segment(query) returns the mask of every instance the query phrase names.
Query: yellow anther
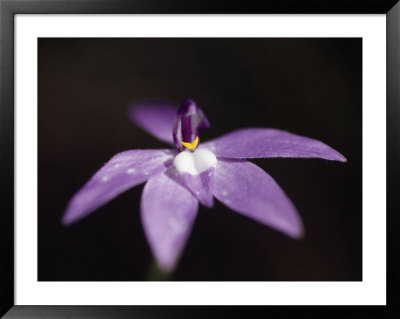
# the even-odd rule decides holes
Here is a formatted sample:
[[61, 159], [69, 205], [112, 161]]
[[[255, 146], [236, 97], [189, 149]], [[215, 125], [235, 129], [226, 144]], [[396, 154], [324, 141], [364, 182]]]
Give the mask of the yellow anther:
[[190, 142], [181, 142], [181, 143], [183, 146], [191, 151], [195, 150], [198, 144], [198, 136], [197, 136], [194, 141]]

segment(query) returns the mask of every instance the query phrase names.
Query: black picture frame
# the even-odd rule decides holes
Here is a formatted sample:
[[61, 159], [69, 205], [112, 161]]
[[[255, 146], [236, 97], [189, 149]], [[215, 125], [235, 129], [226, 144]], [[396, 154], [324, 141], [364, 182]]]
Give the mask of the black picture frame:
[[[398, 165], [400, 161], [398, 139], [400, 135], [400, 113], [399, 109], [400, 95], [399, 67], [400, 29], [400, 3], [396, 0], [314, 0], [230, 1], [226, 3], [221, 1], [147, 0], [128, 1], [114, 0], [91, 1], [87, 0], [51, 0], [47, 1], [33, 0], [0, 0], [1, 45], [0, 58], [1, 67], [0, 82], [0, 232], [0, 314], [6, 318], [157, 318], [172, 317], [177, 318], [232, 317], [286, 317], [307, 318], [311, 317], [352, 318], [368, 314], [377, 318], [394, 318], [400, 316], [398, 303], [399, 265], [396, 252], [398, 240], [398, 222], [399, 202], [397, 192], [399, 188], [399, 174]], [[14, 306], [14, 138], [14, 19], [16, 14], [40, 14], [126, 14], [131, 13], [142, 14], [146, 13], [161, 14], [216, 14], [220, 13], [253, 14], [301, 13], [330, 14], [385, 14], [387, 23], [387, 141], [387, 306], [237, 306], [204, 306], [198, 306]]]

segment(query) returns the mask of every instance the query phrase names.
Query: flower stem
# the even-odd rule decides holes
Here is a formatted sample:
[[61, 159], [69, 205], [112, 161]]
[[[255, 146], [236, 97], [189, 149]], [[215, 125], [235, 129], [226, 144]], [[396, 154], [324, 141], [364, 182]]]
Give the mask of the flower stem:
[[166, 272], [159, 268], [157, 264], [153, 258], [147, 272], [146, 279], [148, 281], [168, 281], [172, 276], [172, 272]]

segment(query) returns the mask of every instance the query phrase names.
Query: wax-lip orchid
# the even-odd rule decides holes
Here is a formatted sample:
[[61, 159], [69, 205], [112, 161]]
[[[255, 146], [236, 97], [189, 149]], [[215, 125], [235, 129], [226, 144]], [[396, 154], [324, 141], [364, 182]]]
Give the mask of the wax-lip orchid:
[[303, 224], [293, 204], [271, 176], [257, 166], [245, 160], [253, 158], [319, 158], [346, 162], [344, 156], [322, 142], [275, 129], [261, 128], [249, 128], [237, 130], [205, 143], [200, 143], [199, 131], [211, 126], [203, 112], [193, 100], [185, 100], [180, 107], [164, 103], [139, 103], [132, 106], [130, 113], [131, 119], [138, 125], [159, 139], [177, 147], [175, 149], [145, 150], [128, 150], [115, 155], [73, 196], [67, 208], [62, 220], [65, 225], [75, 222], [128, 189], [146, 181], [141, 200], [141, 217], [146, 236], [159, 267], [167, 272], [174, 268], [189, 236], [198, 210], [198, 202], [208, 207], [212, 207], [214, 197], [234, 211], [246, 216], [295, 238], [301, 237], [303, 233]]

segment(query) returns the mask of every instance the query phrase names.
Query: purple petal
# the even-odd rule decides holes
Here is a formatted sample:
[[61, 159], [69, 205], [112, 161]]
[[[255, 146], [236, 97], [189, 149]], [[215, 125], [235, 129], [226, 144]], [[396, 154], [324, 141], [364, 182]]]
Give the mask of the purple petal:
[[289, 199], [275, 181], [267, 173], [257, 166], [249, 162], [241, 160], [224, 160], [220, 159], [214, 175], [214, 196], [228, 207], [235, 211], [284, 233], [292, 237], [298, 238], [302, 236], [303, 232], [303, 224], [294, 206]]
[[213, 191], [214, 179], [213, 175], [214, 175], [215, 168], [213, 167], [199, 174], [194, 175], [187, 173], [179, 173], [176, 169], [172, 168], [168, 170], [165, 174], [183, 186], [191, 192], [193, 196], [197, 198], [201, 204], [209, 208], [213, 207], [214, 203], [212, 191]]
[[142, 102], [133, 104], [129, 110], [130, 119], [140, 127], [157, 138], [168, 143], [174, 144], [172, 132], [174, 123], [178, 108], [178, 105], [159, 101], [150, 101], [148, 102]]
[[84, 217], [99, 207], [130, 188], [146, 181], [152, 176], [164, 172], [172, 161], [174, 151], [168, 150], [131, 150], [117, 154], [98, 171], [95, 174], [72, 198], [64, 214], [62, 222], [65, 224], [70, 224]]
[[146, 184], [142, 193], [141, 210], [142, 222], [146, 236], [152, 251], [161, 269], [165, 271], [170, 271], [175, 267], [180, 255], [191, 232], [193, 223], [197, 214], [198, 206], [197, 200], [192, 196], [190, 192], [164, 174], [160, 174], [151, 178]]
[[301, 158], [320, 158], [329, 160], [346, 161], [345, 157], [335, 150], [320, 141], [305, 137], [274, 129], [256, 128], [248, 128], [235, 131], [222, 136], [207, 143], [203, 143], [200, 147], [210, 149], [217, 157], [234, 158], [265, 158], [278, 157]]
[[204, 113], [193, 100], [187, 99], [182, 104], [177, 113], [173, 128], [173, 138], [175, 145], [179, 150], [183, 150], [184, 148], [180, 142], [186, 142], [190, 143], [194, 141], [199, 135], [199, 131], [210, 127], [209, 122]]

